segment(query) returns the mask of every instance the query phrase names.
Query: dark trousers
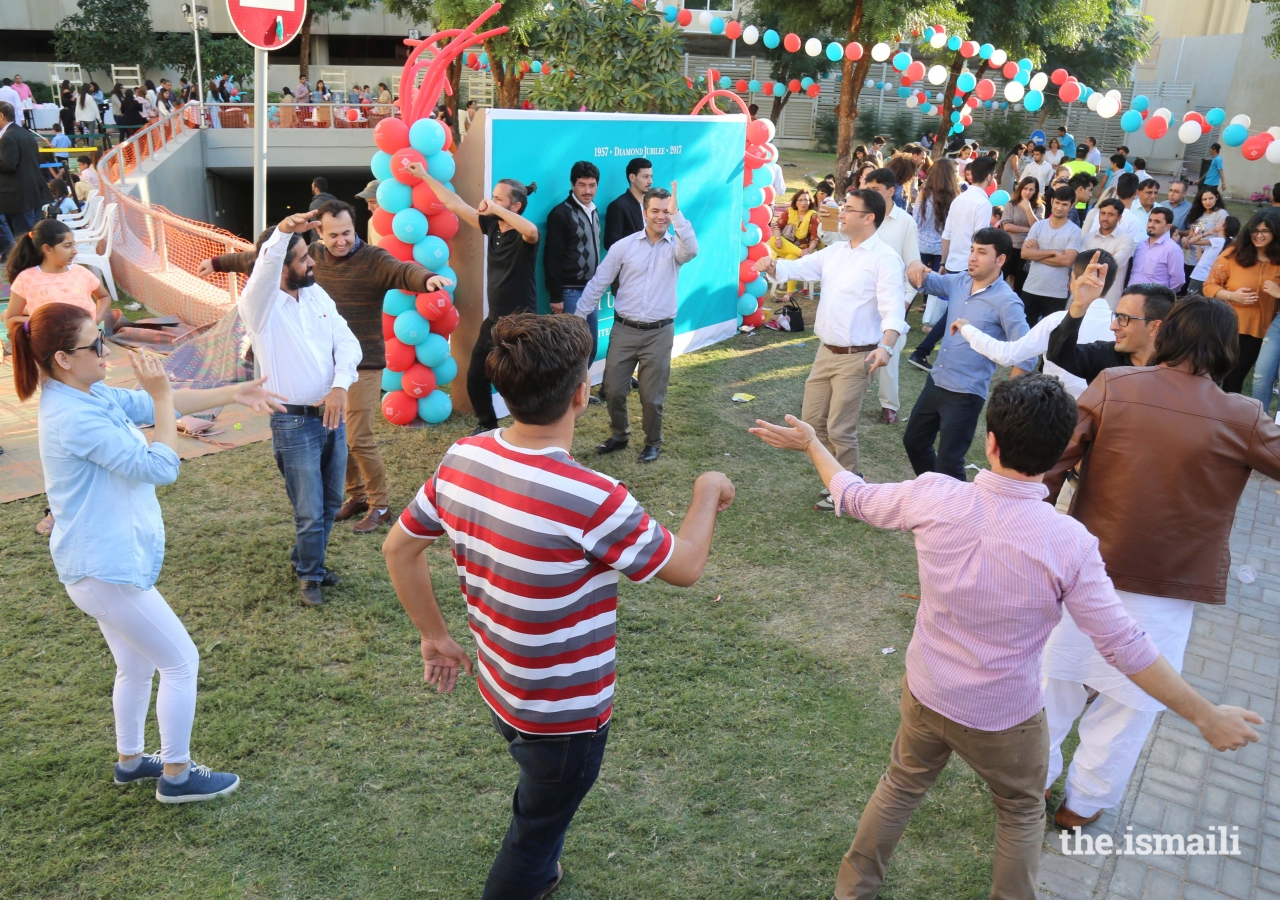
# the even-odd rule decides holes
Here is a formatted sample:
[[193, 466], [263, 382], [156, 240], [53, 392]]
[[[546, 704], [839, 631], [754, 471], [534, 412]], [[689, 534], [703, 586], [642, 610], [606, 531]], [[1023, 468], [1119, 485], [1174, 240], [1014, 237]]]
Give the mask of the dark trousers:
[[[1190, 286], [1192, 279], [1192, 275], [1196, 267], [1195, 265], [1189, 265], [1184, 263], [1184, 270], [1185, 278], [1184, 283], [1177, 296], [1186, 296], [1189, 292]], [[1195, 293], [1199, 293], [1198, 289]], [[1202, 287], [1203, 282], [1200, 283]]]
[[20, 213], [0, 214], [0, 259], [7, 257], [9, 251], [18, 238], [32, 229], [38, 220], [40, 210], [36, 209]]
[[1043, 318], [1055, 312], [1065, 310], [1068, 302], [1068, 297], [1058, 298], [1035, 294], [1023, 290], [1020, 294], [1024, 304], [1026, 320], [1029, 327], [1033, 326]]
[[508, 751], [520, 768], [519, 780], [512, 801], [512, 820], [488, 875], [481, 900], [532, 900], [552, 885], [556, 876], [556, 866], [563, 848], [566, 833], [578, 808], [598, 777], [608, 736], [609, 724], [593, 733], [558, 736], [540, 736], [521, 733], [494, 715], [495, 728], [509, 743]]
[[[1263, 343], [1263, 339], [1249, 335], [1239, 334], [1239, 356], [1237, 364], [1225, 377], [1222, 382], [1222, 391], [1229, 393], [1242, 393], [1243, 384], [1246, 376], [1257, 360]], [[1267, 402], [1270, 398], [1257, 398]]]
[[344, 424], [333, 430], [325, 428], [320, 417], [272, 413], [270, 419], [274, 459], [285, 480], [286, 491], [294, 511], [295, 527], [295, 545], [290, 556], [299, 580], [321, 581], [327, 573], [325, 563], [327, 543], [337, 512], [342, 504], [348, 450]]
[[920, 359], [926, 359], [934, 348], [944, 337], [947, 329], [947, 317], [945, 313], [932, 327], [925, 339], [915, 348], [911, 355]]
[[[971, 445], [976, 426], [984, 404], [984, 398], [971, 394], [946, 390], [937, 386], [929, 375], [912, 411], [903, 438], [903, 444], [916, 475], [933, 472], [949, 475], [961, 481], [967, 480], [965, 469], [965, 455]], [[934, 441], [940, 436], [935, 453]]]
[[485, 365], [488, 354], [494, 347], [491, 332], [495, 320], [487, 317], [481, 324], [476, 343], [473, 348], [466, 379], [467, 391], [480, 427], [487, 430], [496, 428], [498, 424], [491, 393], [491, 383], [486, 375]]

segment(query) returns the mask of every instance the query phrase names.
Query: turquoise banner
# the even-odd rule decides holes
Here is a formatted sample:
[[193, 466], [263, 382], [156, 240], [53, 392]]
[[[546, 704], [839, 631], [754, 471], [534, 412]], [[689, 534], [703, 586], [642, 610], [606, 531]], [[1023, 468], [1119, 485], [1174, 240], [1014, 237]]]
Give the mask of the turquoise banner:
[[[746, 117], [741, 115], [680, 116], [549, 112], [493, 109], [487, 111], [486, 195], [498, 179], [508, 177], [539, 185], [525, 214], [543, 230], [549, 210], [566, 199], [570, 191], [569, 173], [575, 161], [588, 160], [598, 167], [602, 176], [595, 200], [603, 229], [606, 206], [628, 188], [625, 167], [632, 157], [646, 157], [653, 165], [654, 186], [668, 188], [676, 180], [680, 210], [694, 227], [700, 249], [697, 257], [680, 269], [675, 353], [686, 352], [731, 336], [735, 330], [741, 225]], [[601, 303], [599, 359], [603, 359], [613, 319], [613, 298], [607, 294]], [[549, 311], [540, 253], [537, 273], [540, 309]]]

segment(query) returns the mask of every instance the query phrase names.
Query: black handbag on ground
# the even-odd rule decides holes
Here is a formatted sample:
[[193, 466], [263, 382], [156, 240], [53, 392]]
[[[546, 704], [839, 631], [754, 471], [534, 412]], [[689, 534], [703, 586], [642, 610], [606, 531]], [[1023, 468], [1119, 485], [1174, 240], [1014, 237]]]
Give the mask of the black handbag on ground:
[[785, 305], [775, 314], [774, 318], [778, 323], [779, 329], [795, 333], [803, 332], [805, 328], [803, 313], [799, 305], [793, 302]]

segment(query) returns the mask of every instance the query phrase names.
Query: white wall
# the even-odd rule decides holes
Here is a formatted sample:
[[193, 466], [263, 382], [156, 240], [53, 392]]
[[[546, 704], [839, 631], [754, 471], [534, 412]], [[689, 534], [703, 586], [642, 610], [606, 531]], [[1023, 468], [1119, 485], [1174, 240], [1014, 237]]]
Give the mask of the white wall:
[[[1271, 29], [1270, 16], [1264, 3], [1251, 4], [1245, 31], [1244, 40], [1235, 63], [1234, 75], [1225, 107], [1228, 120], [1241, 112], [1252, 117], [1251, 133], [1260, 133], [1280, 124], [1280, 60], [1273, 59], [1270, 51], [1262, 43], [1262, 35]], [[1228, 191], [1231, 196], [1246, 197], [1253, 191], [1260, 191], [1264, 185], [1280, 182], [1280, 165], [1269, 163], [1264, 158], [1253, 163], [1244, 159], [1239, 148], [1223, 147], [1222, 153]]]

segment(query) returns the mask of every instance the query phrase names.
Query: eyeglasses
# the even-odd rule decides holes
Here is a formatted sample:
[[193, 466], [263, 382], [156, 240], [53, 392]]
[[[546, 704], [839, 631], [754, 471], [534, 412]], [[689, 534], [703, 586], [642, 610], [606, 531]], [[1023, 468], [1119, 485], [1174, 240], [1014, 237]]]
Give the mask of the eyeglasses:
[[843, 211], [847, 213], [854, 214], [862, 214], [875, 215], [870, 210], [862, 209], [854, 209], [847, 207], [843, 207]]
[[69, 353], [74, 353], [86, 349], [92, 349], [99, 358], [104, 357], [108, 351], [104, 341], [104, 337], [100, 334], [96, 340], [90, 344], [73, 348]]
[[1255, 236], [1271, 236], [1273, 233], [1268, 228], [1262, 227], [1257, 227], [1250, 233]]
[[1127, 327], [1133, 321], [1147, 322], [1156, 320], [1148, 318], [1134, 316], [1118, 313], [1113, 313], [1112, 318], [1120, 327]]

